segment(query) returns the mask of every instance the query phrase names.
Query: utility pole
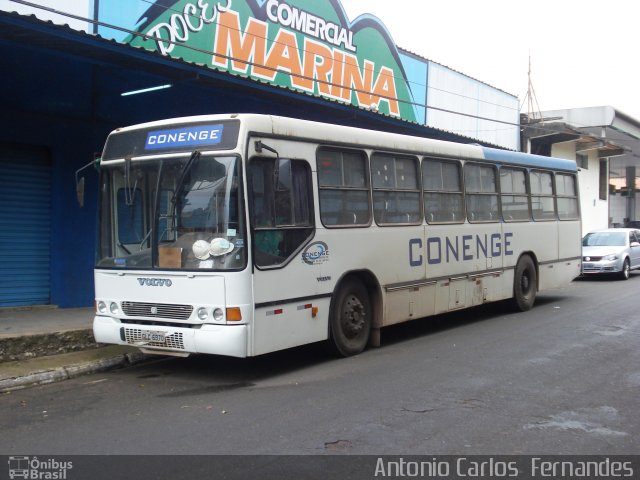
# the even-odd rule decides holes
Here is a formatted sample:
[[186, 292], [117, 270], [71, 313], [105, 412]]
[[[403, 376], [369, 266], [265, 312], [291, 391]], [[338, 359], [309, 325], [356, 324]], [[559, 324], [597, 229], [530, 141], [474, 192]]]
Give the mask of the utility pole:
[[527, 122], [531, 124], [532, 123], [537, 123], [543, 121], [541, 112], [535, 92], [533, 85], [531, 74], [531, 57], [529, 54], [528, 73], [528, 88], [526, 96], [527, 106]]

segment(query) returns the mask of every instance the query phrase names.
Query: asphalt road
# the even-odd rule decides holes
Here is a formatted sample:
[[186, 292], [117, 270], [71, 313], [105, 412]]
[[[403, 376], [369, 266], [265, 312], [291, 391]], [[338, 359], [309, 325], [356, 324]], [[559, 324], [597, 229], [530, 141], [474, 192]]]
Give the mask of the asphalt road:
[[356, 454], [429, 455], [452, 454], [634, 454], [640, 452], [640, 274], [633, 273], [630, 280], [579, 280], [562, 289], [540, 294], [532, 312], [512, 313], [501, 303], [382, 330], [382, 348], [370, 349], [355, 358], [331, 359], [316, 345], [251, 359], [199, 356], [186, 359], [164, 359], [118, 371], [87, 376], [57, 384], [0, 395], [0, 452], [7, 455], [40, 453], [57, 454]]

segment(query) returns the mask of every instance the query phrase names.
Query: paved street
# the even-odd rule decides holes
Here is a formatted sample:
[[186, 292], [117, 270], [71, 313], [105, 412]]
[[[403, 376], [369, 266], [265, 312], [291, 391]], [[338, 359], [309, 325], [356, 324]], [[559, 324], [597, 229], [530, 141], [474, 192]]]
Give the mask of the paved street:
[[370, 454], [628, 454], [640, 452], [640, 347], [640, 274], [633, 273], [629, 281], [591, 279], [573, 282], [569, 287], [540, 295], [533, 311], [518, 314], [507, 311], [502, 303], [383, 330], [381, 349], [371, 349], [353, 359], [329, 359], [317, 345], [246, 360], [201, 356], [184, 359], [164, 359], [118, 371], [93, 375], [0, 396], [0, 452], [7, 454], [234, 454], [314, 454], [337, 453]]

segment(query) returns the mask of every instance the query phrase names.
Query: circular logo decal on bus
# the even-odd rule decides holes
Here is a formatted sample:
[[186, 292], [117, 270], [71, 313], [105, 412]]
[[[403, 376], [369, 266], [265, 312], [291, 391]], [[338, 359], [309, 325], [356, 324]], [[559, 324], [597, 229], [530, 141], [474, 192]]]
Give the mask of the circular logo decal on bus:
[[327, 244], [323, 242], [319, 241], [310, 244], [303, 250], [302, 255], [302, 260], [306, 263], [310, 265], [314, 265], [318, 264], [323, 263], [329, 260], [329, 250]]

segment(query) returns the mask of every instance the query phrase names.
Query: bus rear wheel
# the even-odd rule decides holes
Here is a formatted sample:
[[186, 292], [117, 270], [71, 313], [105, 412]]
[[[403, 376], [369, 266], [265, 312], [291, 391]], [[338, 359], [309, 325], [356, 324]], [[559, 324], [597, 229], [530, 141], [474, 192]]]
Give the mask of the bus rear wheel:
[[367, 345], [370, 333], [372, 313], [370, 297], [364, 285], [356, 279], [352, 278], [343, 282], [332, 300], [329, 322], [329, 347], [333, 354], [344, 357], [355, 355], [363, 351]]
[[520, 311], [528, 311], [533, 307], [537, 291], [537, 275], [534, 263], [530, 256], [525, 255], [520, 258], [517, 264], [515, 271], [514, 281], [513, 298], [512, 302], [514, 307]]

